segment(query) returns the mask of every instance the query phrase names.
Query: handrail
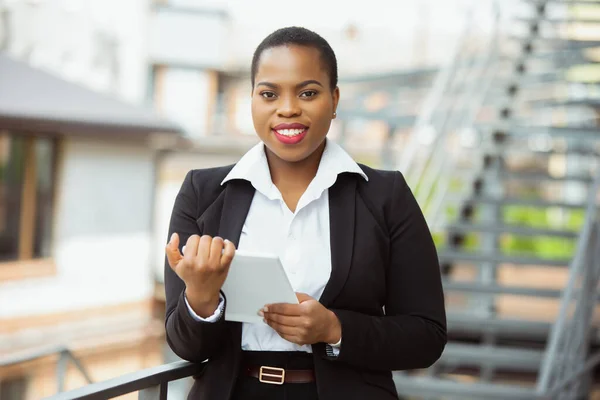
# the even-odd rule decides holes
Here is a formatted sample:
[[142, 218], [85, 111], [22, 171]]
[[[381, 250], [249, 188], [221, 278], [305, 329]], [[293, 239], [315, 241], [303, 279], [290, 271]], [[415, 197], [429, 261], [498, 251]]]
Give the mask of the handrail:
[[[426, 98], [415, 123], [409, 139], [400, 155], [396, 170], [397, 169], [407, 176], [413, 162], [419, 142], [419, 135], [422, 130], [428, 126], [436, 108], [443, 97], [444, 93], [450, 84], [452, 76], [460, 55], [460, 50], [468, 38], [468, 34], [471, 24], [467, 22], [460, 36], [454, 44], [451, 59], [438, 74], [435, 79], [432, 89]], [[469, 17], [473, 16], [470, 13]]]
[[61, 353], [68, 350], [67, 346], [61, 345], [54, 345], [50, 346], [46, 346], [30, 351], [25, 352], [21, 352], [11, 356], [0, 358], [0, 367], [6, 367], [18, 364]]
[[[456, 165], [456, 157], [451, 157], [447, 154], [442, 153], [438, 160], [423, 177], [423, 181], [419, 187], [418, 200], [422, 207], [432, 229], [436, 229], [439, 225], [439, 217], [442, 207], [450, 186], [450, 175]], [[464, 97], [471, 100], [468, 109], [462, 112], [462, 119], [456, 127], [461, 130], [473, 126], [477, 115], [493, 83], [493, 78], [488, 76], [490, 71], [498, 57], [498, 45], [500, 12], [499, 7], [494, 7], [495, 27], [491, 39], [491, 45], [488, 51], [478, 64], [479, 76], [471, 79]], [[437, 148], [431, 155], [436, 155], [441, 152], [448, 139], [447, 133], [443, 134], [444, 141], [438, 141]], [[443, 173], [447, 175], [448, 179], [441, 179], [439, 184], [435, 184]], [[450, 125], [450, 129], [455, 128]]]
[[578, 378], [584, 374], [591, 371], [595, 367], [600, 364], [600, 352], [596, 352], [593, 356], [589, 358], [587, 362], [582, 366], [574, 371], [570, 375], [559, 382], [551, 389], [539, 395], [543, 399], [547, 399], [554, 398], [554, 396], [571, 384]]
[[586, 217], [584, 225], [577, 244], [575, 255], [570, 265], [569, 272], [569, 279], [567, 285], [564, 290], [558, 316], [551, 330], [537, 386], [537, 391], [541, 394], [549, 388], [550, 381], [557, 355], [558, 350], [565, 331], [563, 328], [565, 326], [569, 308], [578, 278], [578, 273], [583, 269], [587, 250], [594, 225], [597, 223], [597, 198], [600, 187], [600, 165], [596, 170], [596, 174], [588, 196], [586, 210]]
[[45, 400], [103, 400], [123, 395], [134, 392], [147, 390], [147, 394], [146, 398], [166, 399], [167, 391], [167, 385], [169, 382], [192, 376], [201, 372], [204, 366], [203, 364], [198, 364], [185, 361], [177, 361], [123, 375], [112, 379], [92, 384], [73, 390], [57, 394], [46, 398]]
[[63, 345], [54, 345], [52, 346], [45, 346], [32, 351], [24, 352], [8, 357], [0, 359], [0, 367], [5, 367], [22, 363], [57, 354], [59, 358], [58, 357], [56, 372], [56, 380], [58, 392], [62, 392], [64, 389], [65, 378], [67, 370], [67, 364], [70, 360], [83, 376], [88, 385], [92, 383], [92, 379], [86, 369], [67, 347]]

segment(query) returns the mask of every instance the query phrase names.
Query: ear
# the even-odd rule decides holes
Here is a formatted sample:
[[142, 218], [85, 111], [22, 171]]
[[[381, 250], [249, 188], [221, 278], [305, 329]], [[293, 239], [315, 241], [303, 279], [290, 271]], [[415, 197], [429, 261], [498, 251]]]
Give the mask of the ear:
[[340, 97], [340, 91], [338, 86], [336, 86], [332, 93], [333, 103], [333, 113], [336, 113], [337, 108], [339, 103]]

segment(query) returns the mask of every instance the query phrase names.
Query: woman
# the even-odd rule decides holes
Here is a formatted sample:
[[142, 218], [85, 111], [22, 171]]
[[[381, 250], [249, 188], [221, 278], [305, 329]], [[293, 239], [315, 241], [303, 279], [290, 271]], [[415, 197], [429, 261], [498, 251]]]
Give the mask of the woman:
[[[323, 38], [307, 29], [292, 27], [273, 32], [255, 50], [252, 65], [252, 115], [256, 132], [262, 141], [233, 166], [189, 171], [174, 204], [166, 253], [165, 280], [167, 301], [166, 324], [167, 342], [179, 357], [195, 362], [209, 360], [190, 392], [189, 399], [398, 399], [391, 371], [428, 367], [440, 357], [446, 342], [446, 326], [443, 295], [436, 251], [429, 230], [414, 197], [400, 173], [375, 170], [355, 163], [340, 147], [326, 138], [340, 98], [337, 82], [337, 63], [333, 50]], [[264, 317], [265, 324], [227, 322], [222, 318], [227, 300], [219, 293], [236, 248], [278, 254], [301, 304], [272, 304], [257, 312]]]

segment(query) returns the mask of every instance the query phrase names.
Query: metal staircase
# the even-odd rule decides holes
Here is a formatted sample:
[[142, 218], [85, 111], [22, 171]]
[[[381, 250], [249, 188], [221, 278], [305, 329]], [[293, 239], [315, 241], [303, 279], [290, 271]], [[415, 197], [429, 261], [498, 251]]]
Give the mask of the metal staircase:
[[[529, 15], [510, 18], [511, 27], [521, 24], [525, 34], [514, 34], [502, 24], [502, 4], [497, 8], [498, 26], [487, 51], [468, 66], [468, 79], [464, 80], [464, 43], [459, 43], [453, 58], [440, 72], [398, 160], [398, 167], [408, 179], [438, 241], [439, 258], [443, 268], [445, 289], [448, 300], [448, 324], [450, 340], [441, 359], [429, 370], [394, 375], [400, 396], [464, 399], [573, 399], [586, 397], [591, 389], [594, 368], [600, 361], [600, 336], [593, 316], [598, 304], [598, 282], [600, 275], [600, 131], [595, 113], [600, 110], [600, 99], [570, 96], [569, 76], [574, 66], [595, 60], [587, 49], [600, 47], [600, 40], [578, 40], [562, 35], [564, 27], [584, 19], [589, 24], [598, 22], [586, 16], [582, 19], [573, 6], [595, 7], [600, 20], [600, 1], [521, 0], [521, 5], [529, 8]], [[506, 314], [498, 304], [512, 295], [524, 309], [532, 302], [547, 300], [558, 310], [550, 319]], [[517, 277], [524, 271], [535, 271], [536, 281], [520, 280], [506, 283], [499, 272], [510, 268]], [[506, 244], [518, 240], [532, 245], [532, 252], [514, 251]], [[532, 225], [526, 216], [543, 215], [548, 223]], [[559, 286], [543, 282], [551, 274], [563, 276]], [[433, 139], [422, 140], [424, 126], [435, 132]], [[549, 242], [552, 248], [543, 255], [536, 245]], [[514, 218], [513, 214], [523, 214], [525, 218]]]

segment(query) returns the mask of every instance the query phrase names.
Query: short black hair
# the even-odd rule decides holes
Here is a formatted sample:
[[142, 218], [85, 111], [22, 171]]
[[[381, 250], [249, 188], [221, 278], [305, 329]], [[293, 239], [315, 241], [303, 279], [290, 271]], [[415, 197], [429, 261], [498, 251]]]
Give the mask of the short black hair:
[[320, 52], [323, 65], [329, 76], [330, 80], [331, 90], [335, 89], [338, 83], [337, 59], [333, 50], [327, 41], [322, 37], [316, 33], [305, 28], [293, 26], [279, 29], [269, 35], [259, 44], [254, 53], [251, 66], [251, 79], [252, 87], [254, 87], [256, 74], [262, 53], [266, 50], [274, 47], [295, 45], [315, 48]]

